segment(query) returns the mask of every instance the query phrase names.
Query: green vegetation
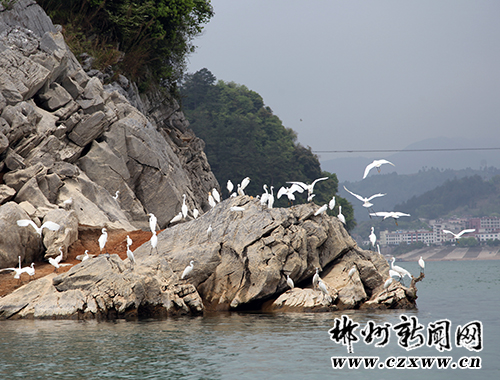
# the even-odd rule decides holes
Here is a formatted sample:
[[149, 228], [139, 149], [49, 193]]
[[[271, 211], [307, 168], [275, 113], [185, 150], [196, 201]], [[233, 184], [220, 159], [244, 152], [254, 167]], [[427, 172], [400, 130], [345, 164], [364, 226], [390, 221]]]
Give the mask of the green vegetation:
[[96, 63], [101, 70], [108, 65], [114, 65], [128, 76], [143, 85], [152, 79], [169, 88], [174, 88], [176, 82], [182, 75], [185, 69], [185, 56], [194, 50], [191, 40], [202, 31], [203, 26], [214, 14], [209, 0], [117, 0], [112, 1], [98, 0], [37, 0], [54, 22], [63, 25], [67, 42], [75, 54], [86, 52], [97, 58]]
[[[281, 121], [264, 102], [260, 95], [244, 86], [232, 82], [216, 81], [215, 76], [206, 68], [195, 73], [186, 75], [180, 88], [183, 110], [197, 136], [204, 140], [206, 144], [205, 150], [213, 172], [225, 189], [225, 183], [230, 178], [236, 185], [246, 176], [252, 178], [246, 193], [253, 194], [262, 194], [262, 184], [275, 187], [274, 194], [282, 186], [290, 186], [286, 181], [298, 181], [309, 183], [320, 177], [329, 177], [329, 180], [318, 182], [314, 189], [316, 196], [313, 201], [322, 205], [328, 202], [338, 190], [338, 181], [336, 175], [321, 170], [317, 156], [297, 142], [297, 135], [292, 129], [284, 127]], [[348, 230], [355, 226], [352, 207], [347, 200], [337, 197], [337, 205], [342, 205], [342, 212], [346, 218]], [[285, 197], [275, 203], [279, 206], [287, 206], [289, 200]], [[306, 195], [296, 193], [297, 201], [302, 202], [306, 200]]]

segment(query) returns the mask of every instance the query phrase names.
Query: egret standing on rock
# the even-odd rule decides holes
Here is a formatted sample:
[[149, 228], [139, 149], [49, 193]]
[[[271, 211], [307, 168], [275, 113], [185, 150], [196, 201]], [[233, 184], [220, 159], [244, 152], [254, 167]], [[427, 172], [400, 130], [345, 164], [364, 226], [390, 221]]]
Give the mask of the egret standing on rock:
[[213, 196], [215, 201], [218, 203], [222, 202], [221, 201], [221, 198], [219, 193], [216, 188], [213, 188], [212, 193]]
[[68, 263], [61, 264], [60, 262], [63, 258], [63, 252], [62, 247], [59, 247], [60, 254], [56, 257], [54, 258], [50, 257], [48, 260], [51, 265], [54, 266], [55, 269], [53, 270], [57, 271], [60, 267], [73, 265]]
[[399, 273], [402, 279], [403, 279], [404, 276], [408, 276], [411, 280], [411, 274], [405, 269], [399, 266], [395, 265], [394, 266], [395, 259], [396, 261], [395, 257], [392, 257], [391, 267], [392, 269], [393, 270]]
[[291, 288], [289, 289], [294, 289], [294, 283], [292, 279], [290, 278], [288, 274], [287, 275], [287, 285]]
[[149, 219], [149, 223], [151, 232], [155, 233], [157, 224], [157, 220], [156, 216], [152, 213], [148, 213], [150, 214], [146, 214], [150, 217]]
[[120, 191], [118, 189], [113, 197], [113, 199], [117, 201], [119, 196]]
[[384, 159], [380, 159], [382, 160], [374, 160], [373, 162], [366, 166], [363, 177], [364, 180], [366, 178], [369, 172], [372, 168], [377, 168], [377, 169], [380, 174], [380, 169], [381, 165], [385, 164], [389, 164], [393, 166], [395, 166], [394, 164]]
[[346, 224], [346, 220], [344, 215], [342, 214], [341, 209], [341, 207], [343, 206], [339, 205], [339, 212], [338, 216], [337, 216], [340, 221], [345, 225]]
[[319, 272], [319, 268], [316, 268], [316, 272], [312, 280], [314, 290], [315, 289], [317, 288], [319, 280], [320, 280]]
[[351, 280], [352, 280], [352, 277], [355, 273], [357, 268], [354, 264], [350, 270], [349, 269], [348, 275], [348, 279]]
[[228, 180], [226, 186], [229, 193], [230, 194], [231, 194], [234, 188], [234, 185], [231, 180]]
[[371, 227], [371, 232], [369, 236], [369, 239], [372, 245], [372, 247], [375, 247], [376, 242], [377, 238], [374, 232], [374, 227]]
[[150, 254], [152, 254], [152, 250], [155, 249], [156, 249], [157, 255], [158, 253], [157, 248], [158, 238], [156, 234], [156, 231], [154, 231], [150, 239], [151, 249]]
[[328, 206], [329, 205], [325, 204], [319, 208], [314, 214], [314, 216], [315, 216], [319, 215], [323, 213], [327, 210]]
[[186, 194], [183, 194], [183, 203], [181, 207], [181, 211], [184, 219], [188, 216], [188, 207], [186, 203]]
[[185, 268], [181, 276], [181, 280], [187, 278], [185, 277], [189, 276], [192, 271], [194, 267], [194, 260], [191, 260], [189, 265]]
[[108, 236], [106, 228], [102, 228], [102, 233], [98, 240], [99, 245], [100, 249], [100, 253], [102, 254], [102, 252], [106, 245]]
[[210, 191], [208, 195], [208, 199], [209, 205], [210, 205], [212, 209], [213, 208], [217, 205], [216, 204], [214, 197], [213, 197], [211, 192]]
[[328, 302], [332, 303], [332, 299], [328, 291], [328, 289], [326, 285], [323, 281], [324, 280], [319, 279], [318, 283], [318, 287], [322, 293], [323, 295], [323, 300], [326, 295]]
[[181, 221], [183, 217], [182, 212], [182, 211], [180, 212], [170, 220], [169, 224], [171, 224]]
[[213, 231], [211, 224], [209, 224], [209, 227], [207, 229], [207, 234], [208, 240], [211, 240], [212, 235]]
[[333, 210], [334, 206], [335, 208], [336, 199], [334, 195], [331, 200], [329, 202], [329, 209], [332, 210]]
[[264, 184], [263, 186], [264, 192], [261, 196], [260, 203], [262, 207], [266, 206], [269, 198], [269, 194], [267, 184]]
[[274, 201], [274, 197], [273, 192], [274, 186], [271, 186], [270, 188], [270, 192], [269, 197], [267, 203], [268, 209], [272, 209], [273, 207]]

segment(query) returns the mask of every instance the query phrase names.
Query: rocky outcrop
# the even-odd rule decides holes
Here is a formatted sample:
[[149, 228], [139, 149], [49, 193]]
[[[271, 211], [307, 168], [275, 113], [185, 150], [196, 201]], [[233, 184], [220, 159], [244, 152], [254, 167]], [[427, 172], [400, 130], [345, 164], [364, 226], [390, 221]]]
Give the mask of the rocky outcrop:
[[[148, 227], [148, 212], [157, 215], [159, 227], [164, 228], [181, 207], [182, 195], [186, 193], [188, 206], [202, 211], [208, 209], [206, 198], [208, 191], [219, 186], [211, 171], [203, 151], [203, 142], [193, 134], [177, 103], [158, 90], [141, 99], [134, 85], [121, 75], [116, 82], [103, 85], [103, 74], [87, 66], [85, 71], [68, 48], [60, 31], [33, 0], [18, 0], [0, 11], [0, 177], [0, 205], [11, 200], [32, 211], [29, 215], [38, 224], [48, 213], [58, 209], [72, 210], [79, 224], [100, 228], [133, 230]], [[17, 252], [1, 253], [0, 263], [11, 266], [17, 262]], [[75, 238], [60, 230], [66, 237], [53, 238], [66, 247]], [[53, 248], [47, 247], [47, 256], [53, 256]]]
[[[233, 310], [250, 309], [278, 311], [323, 311], [358, 308], [415, 308], [416, 294], [396, 283], [386, 291], [382, 286], [388, 277], [389, 265], [378, 253], [360, 250], [337, 218], [323, 214], [313, 216], [318, 206], [311, 204], [298, 205], [285, 209], [261, 209], [260, 202], [245, 195], [223, 201], [214, 208], [197, 219], [165, 229], [158, 236], [158, 246], [154, 250], [148, 242], [135, 250], [135, 265], [114, 255], [108, 257], [101, 255], [73, 267], [66, 273], [53, 277], [51, 286], [46, 284], [46, 279], [37, 280], [0, 300], [0, 318], [37, 317], [96, 318], [102, 317], [157, 316], [184, 313], [199, 313], [205, 310]], [[328, 290], [328, 295], [312, 287], [311, 280], [316, 268], [322, 268], [320, 274]], [[192, 272], [182, 280], [181, 275], [191, 260], [195, 261]], [[44, 292], [41, 296], [31, 290], [39, 280]], [[288, 291], [286, 273], [294, 280], [296, 287]], [[350, 279], [347, 274], [353, 265], [358, 269]], [[244, 207], [244, 211], [231, 211], [234, 206]], [[213, 229], [212, 235], [206, 233], [209, 226]]]

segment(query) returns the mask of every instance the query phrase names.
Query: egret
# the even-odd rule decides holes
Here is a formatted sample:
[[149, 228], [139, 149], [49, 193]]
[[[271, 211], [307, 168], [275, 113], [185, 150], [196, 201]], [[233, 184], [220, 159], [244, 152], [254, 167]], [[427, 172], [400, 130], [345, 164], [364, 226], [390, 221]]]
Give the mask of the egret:
[[389, 276], [399, 281], [401, 280], [401, 274], [398, 272], [394, 270], [390, 269], [389, 270]]
[[95, 256], [94, 255], [87, 253], [90, 251], [86, 250], [85, 251], [83, 255], [77, 255], [76, 258], [78, 260], [82, 261], [82, 262], [91, 258]]
[[[186, 204], [186, 194], [183, 194], [183, 203], [181, 207], [181, 211], [184, 219], [187, 217], [188, 213], [188, 206]], [[153, 230], [152, 231], [153, 233]]]
[[372, 245], [372, 247], [374, 247], [376, 243], [377, 238], [374, 232], [374, 228], [372, 225], [371, 230], [371, 232], [369, 236], [369, 239]]
[[391, 276], [390, 278], [385, 281], [383, 286], [384, 290], [387, 290], [394, 280]]
[[234, 188], [234, 185], [231, 180], [228, 180], [227, 183], [226, 187], [227, 187], [228, 192], [231, 194]]
[[150, 229], [153, 234], [156, 230], [157, 220], [156, 216], [152, 213], [148, 213], [150, 214], [146, 214], [150, 217], [149, 220]]
[[213, 196], [215, 201], [218, 203], [220, 203], [221, 200], [220, 195], [216, 188], [213, 188], [212, 193]]
[[199, 215], [199, 212], [197, 208], [194, 208], [192, 212], [194, 219], [197, 219]]
[[457, 234], [456, 234], [451, 231], [442, 229], [443, 233], [452, 234], [455, 239], [459, 239], [465, 234], [475, 232], [475, 229], [465, 229], [461, 231]]
[[323, 177], [315, 180], [310, 184], [306, 184], [302, 182], [286, 182], [289, 183], [296, 184], [302, 187], [303, 189], [308, 191], [308, 200], [310, 197], [312, 201], [312, 198], [313, 190], [316, 183], [320, 181], [326, 180], [330, 177]]
[[158, 255], [157, 247], [158, 239], [156, 232], [153, 232], [153, 234], [151, 238], [150, 239], [151, 249], [150, 254], [151, 254], [153, 249], [156, 249]]
[[379, 193], [375, 194], [370, 197], [367, 198], [360, 195], [354, 193], [350, 191], [344, 186], [344, 189], [349, 193], [355, 197], [359, 200], [363, 202], [363, 204], [362, 206], [366, 208], [370, 208], [374, 204], [370, 203], [370, 201], [375, 198], [385, 196], [386, 194]]
[[378, 245], [377, 243], [377, 248], [379, 255], [383, 256], [382, 255], [380, 249], [379, 243]]
[[420, 260], [419, 258], [418, 263], [421, 269], [421, 272], [424, 272], [425, 268], [425, 262], [422, 256], [420, 256]]
[[73, 265], [72, 264], [66, 263], [61, 264], [60, 262], [63, 258], [63, 252], [62, 247], [59, 247], [60, 254], [56, 257], [54, 258], [50, 257], [48, 260], [51, 265], [54, 266], [55, 269], [53, 270], [57, 271], [60, 267]]
[[73, 203], [73, 199], [71, 196], [70, 198], [64, 201], [63, 204], [64, 208], [66, 209], [70, 209]]
[[315, 276], [314, 274], [312, 281], [314, 290], [318, 285], [318, 281], [320, 280], [319, 272], [319, 268], [316, 268], [316, 271]]
[[334, 195], [331, 200], [329, 202], [329, 209], [332, 210], [333, 210], [334, 206], [335, 208], [336, 199]]
[[135, 266], [135, 258], [133, 252], [129, 249], [131, 248], [127, 247], [127, 251], [126, 253], [129, 260], [131, 264], [131, 268], [134, 264]]
[[48, 221], [44, 223], [39, 227], [31, 220], [21, 219], [23, 220], [17, 220], [17, 222], [18, 226], [25, 227], [30, 225], [35, 229], [36, 233], [40, 236], [42, 235], [42, 230], [45, 228], [50, 229], [48, 230], [56, 231], [60, 229], [60, 225], [56, 223], [49, 221]]
[[235, 212], [241, 212], [243, 215], [243, 211], [245, 211], [245, 208], [240, 206], [232, 206], [231, 208], [230, 206], [230, 211]]
[[211, 208], [213, 208], [217, 205], [216, 204], [214, 197], [213, 197], [211, 192], [209, 192], [208, 198], [209, 206], [210, 204]]
[[341, 205], [339, 205], [339, 212], [338, 216], [337, 216], [340, 221], [344, 224], [346, 224], [346, 220], [344, 215], [342, 214], [341, 209]]
[[240, 196], [244, 196], [245, 194], [239, 183], [237, 186], [237, 194]]
[[127, 248], [131, 246], [133, 243], [132, 239], [131, 239], [128, 234], [126, 237], [126, 242]]
[[365, 179], [369, 172], [372, 168], [377, 168], [377, 169], [380, 174], [380, 169], [381, 165], [385, 164], [389, 164], [393, 166], [395, 166], [394, 164], [384, 159], [380, 159], [382, 160], [374, 160], [373, 162], [366, 166], [364, 173], [363, 179]]
[[208, 240], [211, 240], [212, 235], [213, 231], [211, 224], [209, 224], [209, 227], [207, 229], [207, 234]]
[[348, 279], [352, 279], [352, 277], [356, 271], [356, 269], [357, 269], [355, 265], [354, 264], [350, 270], [349, 269], [348, 275]]
[[34, 279], [35, 271], [34, 264], [32, 261], [31, 266], [29, 266], [22, 268], [23, 271], [29, 275], [29, 280], [30, 282], [33, 277]]
[[329, 205], [325, 204], [319, 208], [314, 214], [314, 216], [315, 216], [319, 215], [323, 213], [327, 210], [328, 206]]
[[181, 280], [186, 278], [192, 272], [194, 265], [194, 260], [191, 260], [189, 265], [185, 268], [181, 276]]
[[267, 203], [269, 196], [267, 184], [265, 184], [264, 183], [263, 188], [265, 192], [261, 195], [260, 202], [261, 206], [265, 206]]
[[242, 191], [243, 190], [244, 190], [248, 185], [250, 181], [250, 178], [249, 177], [245, 177], [242, 181], [240, 185]]
[[273, 192], [274, 186], [271, 186], [270, 188], [270, 192], [269, 197], [267, 203], [268, 209], [272, 209], [273, 207], [274, 201], [274, 197]]
[[383, 217], [383, 220], [388, 219], [386, 218], [392, 217], [397, 225], [397, 219], [398, 219], [402, 216], [411, 216], [410, 214], [406, 214], [401, 212], [374, 212], [376, 213], [371, 213], [368, 215], [373, 216], [379, 216]]
[[290, 278], [288, 274], [287, 275], [287, 284], [292, 290], [294, 287], [294, 283], [292, 279]]
[[318, 283], [318, 287], [322, 293], [323, 295], [323, 300], [326, 295], [328, 302], [332, 303], [332, 299], [330, 295], [327, 287], [323, 280], [319, 279]]
[[170, 224], [172, 224], [182, 220], [183, 217], [182, 212], [178, 212], [180, 213], [178, 214], [171, 219], [169, 223]]
[[398, 272], [402, 279], [404, 276], [408, 276], [411, 280], [411, 274], [405, 269], [399, 266], [395, 265], [394, 266], [395, 259], [396, 261], [395, 257], [392, 257], [391, 268], [394, 271]]
[[102, 233], [98, 240], [99, 245], [100, 249], [100, 253], [102, 254], [102, 250], [105, 248], [107, 241], [108, 236], [106, 228], [102, 228]]
[[19, 267], [13, 267], [0, 269], [0, 272], [5, 271], [14, 271], [14, 277], [15, 279], [19, 279], [21, 281], [20, 275], [24, 272], [25, 272], [24, 268], [21, 268], [21, 256], [18, 256], [19, 260]]
[[120, 191], [118, 189], [113, 197], [113, 199], [117, 201], [119, 196]]
[[296, 184], [292, 184], [291, 186], [287, 188], [285, 187], [281, 187], [278, 192], [277, 195], [278, 200], [282, 195], [286, 195], [291, 203], [295, 200], [294, 192], [304, 193], [304, 189], [300, 186]]

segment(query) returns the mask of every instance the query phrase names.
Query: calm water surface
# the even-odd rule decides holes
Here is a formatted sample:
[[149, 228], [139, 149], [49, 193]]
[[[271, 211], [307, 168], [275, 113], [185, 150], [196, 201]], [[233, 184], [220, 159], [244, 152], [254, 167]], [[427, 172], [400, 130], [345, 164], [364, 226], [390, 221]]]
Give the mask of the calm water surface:
[[[157, 320], [102, 322], [86, 321], [0, 321], [0, 378], [61, 379], [313, 379], [415, 379], [423, 377], [433, 379], [500, 379], [500, 332], [499, 319], [500, 261], [427, 262], [426, 277], [419, 285], [418, 310], [373, 312], [355, 311], [324, 314], [275, 314], [227, 313], [200, 317]], [[483, 323], [484, 335], [484, 350], [477, 353], [453, 346], [451, 351], [440, 353], [433, 347], [424, 346], [408, 352], [398, 346], [394, 332], [387, 347], [379, 348], [359, 342], [353, 346], [355, 356], [379, 356], [382, 361], [390, 356], [452, 356], [455, 361], [463, 356], [479, 356], [482, 360], [482, 370], [449, 369], [445, 370], [349, 369], [332, 369], [330, 357], [335, 356], [348, 356], [346, 347], [331, 340], [328, 332], [333, 326], [334, 318], [340, 318], [344, 313], [364, 327], [369, 319], [381, 324], [388, 322], [394, 325], [400, 322], [400, 315], [415, 316], [422, 325], [448, 318], [452, 324], [452, 335], [457, 327], [477, 319]], [[414, 274], [418, 274], [417, 263], [401, 263]]]

